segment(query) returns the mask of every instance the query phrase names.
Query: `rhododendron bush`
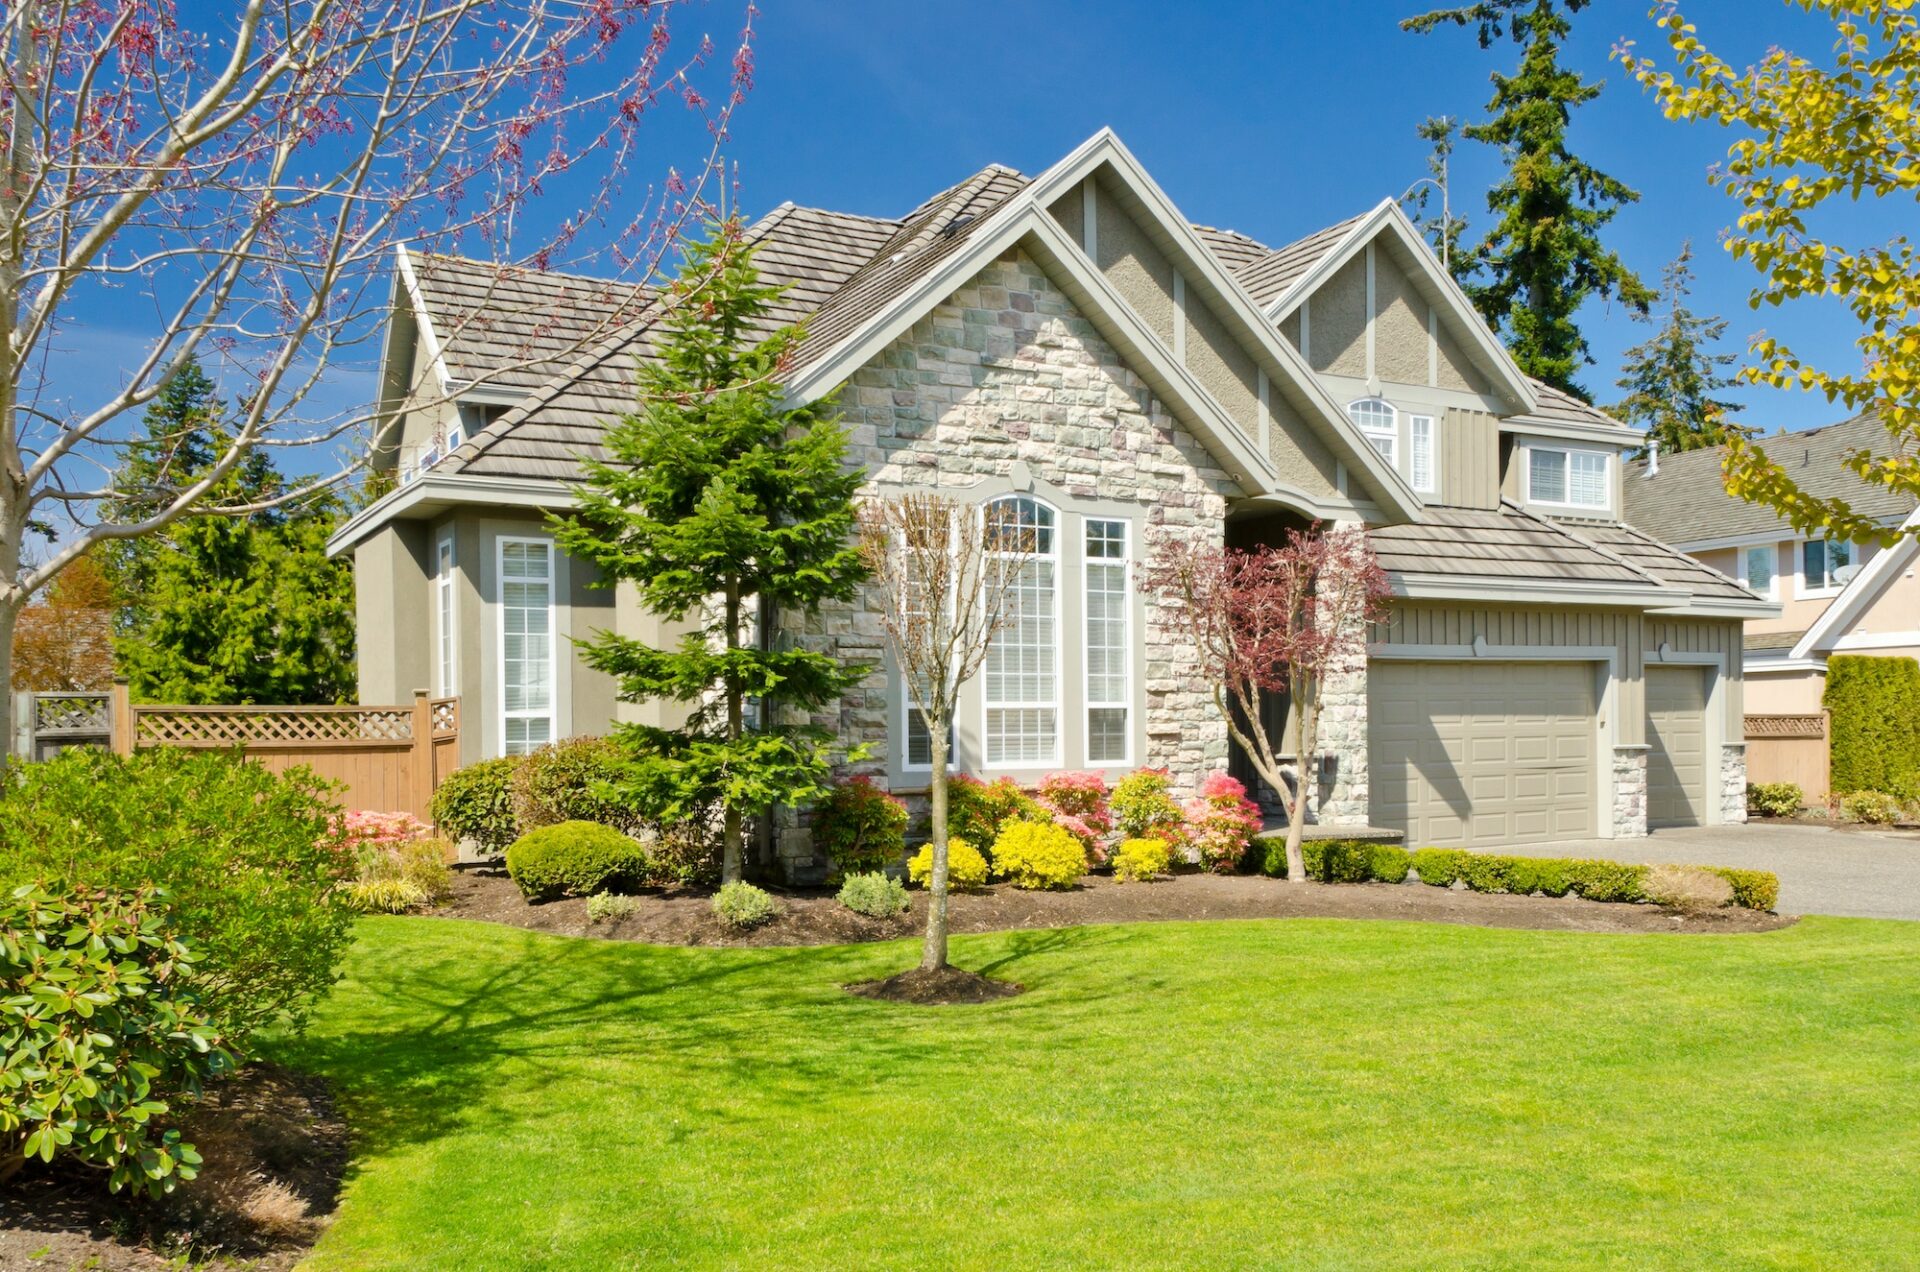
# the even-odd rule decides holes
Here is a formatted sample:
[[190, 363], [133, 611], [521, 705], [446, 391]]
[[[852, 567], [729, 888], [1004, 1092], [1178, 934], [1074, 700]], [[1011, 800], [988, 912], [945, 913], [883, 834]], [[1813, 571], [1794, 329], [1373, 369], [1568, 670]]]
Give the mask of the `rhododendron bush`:
[[1263, 819], [1258, 805], [1248, 798], [1243, 784], [1224, 772], [1213, 772], [1204, 780], [1200, 793], [1184, 804], [1187, 841], [1203, 866], [1218, 873], [1228, 873], [1237, 868], [1254, 836], [1262, 829]]
[[1038, 789], [1039, 802], [1053, 814], [1053, 821], [1080, 842], [1090, 866], [1104, 866], [1108, 859], [1108, 844], [1113, 828], [1108, 802], [1109, 792], [1103, 775], [1093, 771], [1069, 771], [1052, 774], [1043, 779]]

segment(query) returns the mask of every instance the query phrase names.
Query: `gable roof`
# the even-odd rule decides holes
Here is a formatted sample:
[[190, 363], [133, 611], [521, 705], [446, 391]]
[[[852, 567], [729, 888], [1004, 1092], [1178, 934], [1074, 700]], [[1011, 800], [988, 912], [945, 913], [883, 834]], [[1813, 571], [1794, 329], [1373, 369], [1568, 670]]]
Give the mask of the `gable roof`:
[[1236, 275], [1255, 301], [1264, 307], [1273, 304], [1299, 280], [1330, 256], [1369, 214], [1362, 213], [1317, 231], [1271, 252], [1259, 259], [1236, 270]]
[[[1723, 446], [1658, 456], [1658, 471], [1649, 475], [1650, 463], [1640, 460], [1628, 466], [1625, 475], [1625, 518], [1666, 542], [1683, 545], [1775, 532], [1790, 538], [1796, 533], [1771, 509], [1736, 497], [1724, 489]], [[1887, 523], [1899, 522], [1916, 508], [1916, 499], [1863, 481], [1843, 465], [1853, 451], [1889, 445], [1889, 434], [1870, 412], [1830, 426], [1798, 432], [1781, 432], [1756, 440], [1755, 445], [1786, 470], [1810, 495], [1843, 498], [1865, 515]]]

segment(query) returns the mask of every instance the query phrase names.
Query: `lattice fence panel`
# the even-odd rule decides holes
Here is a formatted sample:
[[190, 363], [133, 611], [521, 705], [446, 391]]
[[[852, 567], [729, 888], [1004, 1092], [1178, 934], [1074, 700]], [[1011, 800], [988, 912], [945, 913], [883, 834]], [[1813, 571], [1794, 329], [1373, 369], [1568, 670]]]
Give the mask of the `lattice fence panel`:
[[404, 742], [412, 739], [412, 720], [409, 708], [347, 708], [293, 712], [271, 708], [188, 711], [135, 708], [137, 745], [259, 745], [381, 741]]
[[103, 733], [111, 730], [111, 704], [109, 695], [102, 693], [35, 693], [33, 697], [33, 728], [36, 734], [79, 732], [84, 733]]
[[1746, 715], [1744, 732], [1747, 739], [1820, 739], [1827, 735], [1826, 716], [1817, 714]]
[[459, 724], [458, 698], [444, 698], [433, 700], [430, 705], [431, 732], [435, 737], [457, 732]]

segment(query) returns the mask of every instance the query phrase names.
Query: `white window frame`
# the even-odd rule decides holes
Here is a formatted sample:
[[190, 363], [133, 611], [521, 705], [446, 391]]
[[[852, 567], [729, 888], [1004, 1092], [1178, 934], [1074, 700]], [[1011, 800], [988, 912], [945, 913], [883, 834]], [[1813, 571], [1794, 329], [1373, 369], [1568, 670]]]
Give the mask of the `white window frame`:
[[454, 536], [450, 528], [439, 536], [436, 543], [435, 614], [438, 627], [435, 655], [438, 694], [442, 697], [452, 697], [458, 694], [457, 588], [455, 582], [456, 552]]
[[[1439, 421], [1436, 415], [1425, 413], [1410, 413], [1405, 416], [1407, 423], [1407, 477], [1409, 483], [1417, 493], [1428, 496], [1438, 495], [1439, 489]], [[1426, 441], [1427, 479], [1424, 484], [1418, 478], [1416, 462], [1419, 426], [1425, 424]]]
[[[1060, 508], [1032, 493], [1017, 492], [990, 497], [979, 507], [983, 521], [995, 505], [1025, 499], [1050, 513], [1052, 534], [1049, 553], [1018, 554], [1028, 559], [1046, 561], [1052, 565], [1053, 624], [1053, 692], [1051, 702], [995, 704], [988, 697], [989, 674], [983, 661], [979, 674], [981, 771], [1003, 772], [1060, 767], [1065, 728], [1063, 694], [1065, 674], [1064, 641], [1065, 631], [1062, 577], [1064, 526]], [[1009, 709], [1052, 709], [1054, 722], [1051, 751], [1044, 757], [1028, 761], [996, 763], [992, 757], [991, 711], [997, 707]]]
[[[1574, 447], [1557, 447], [1530, 445], [1525, 448], [1523, 474], [1526, 496], [1525, 502], [1529, 504], [1592, 513], [1610, 513], [1613, 508], [1613, 484], [1615, 456], [1608, 452]], [[1572, 470], [1574, 455], [1595, 456], [1602, 462], [1602, 500], [1598, 503], [1579, 503], [1572, 500], [1574, 486]], [[1552, 454], [1562, 456], [1565, 498], [1555, 500], [1538, 497], [1533, 490], [1533, 457], [1537, 454]]]
[[[1134, 525], [1129, 517], [1088, 515], [1080, 517], [1081, 539], [1081, 600], [1083, 639], [1083, 700], [1080, 706], [1082, 730], [1082, 758], [1087, 768], [1125, 767], [1133, 763], [1133, 739], [1136, 725], [1134, 659]], [[1089, 525], [1096, 522], [1120, 525], [1124, 531], [1122, 556], [1117, 560], [1121, 568], [1121, 636], [1123, 693], [1119, 701], [1094, 699], [1093, 688], [1090, 588], [1088, 584], [1088, 571], [1093, 564], [1113, 565], [1115, 558], [1091, 558], [1086, 552]], [[1096, 759], [1091, 756], [1091, 712], [1096, 709], [1117, 709], [1125, 711], [1124, 747], [1120, 758]]]
[[[1389, 450], [1380, 453], [1390, 466], [1398, 470], [1401, 451], [1399, 432], [1400, 412], [1383, 397], [1372, 396], [1354, 400], [1347, 405], [1346, 410], [1349, 419], [1361, 432], [1370, 444], [1380, 441], [1388, 442]], [[1360, 408], [1368, 408], [1367, 415], [1377, 415], [1375, 408], [1386, 411], [1386, 425], [1370, 424], [1355, 412]]]
[[[914, 762], [911, 758], [910, 739], [911, 720], [917, 708], [903, 671], [899, 677], [901, 688], [901, 707], [899, 723], [900, 750], [898, 768], [904, 772], [930, 773], [932, 769], [931, 758], [925, 763]], [[956, 722], [950, 718], [948, 722], [948, 766], [950, 772], [957, 771], [958, 765], [955, 742]]]
[[[1795, 547], [1796, 598], [1831, 598], [1839, 595], [1847, 585], [1843, 582], [1813, 582], [1806, 574], [1806, 551], [1808, 546], [1815, 543], [1822, 545], [1823, 576], [1831, 576], [1834, 570], [1830, 545], [1834, 540], [1823, 538], [1799, 540]], [[1846, 565], [1857, 565], [1863, 563], [1860, 545], [1841, 539], [1848, 548], [1848, 560]]]
[[[1736, 579], [1743, 586], [1768, 600], [1777, 600], [1779, 596], [1779, 542], [1770, 542], [1765, 544], [1744, 545], [1736, 549]], [[1769, 553], [1772, 558], [1772, 568], [1769, 572], [1768, 585], [1764, 590], [1755, 587], [1750, 573], [1750, 555], [1754, 553]]]
[[[495, 582], [497, 651], [495, 662], [499, 707], [498, 711], [500, 755], [508, 755], [507, 722], [510, 718], [549, 720], [548, 742], [558, 740], [560, 729], [558, 623], [560, 597], [558, 552], [551, 537], [502, 535], [496, 538]], [[506, 634], [505, 627], [506, 597], [505, 550], [509, 545], [540, 545], [548, 553], [548, 631], [548, 706], [545, 712], [509, 711], [506, 705]]]

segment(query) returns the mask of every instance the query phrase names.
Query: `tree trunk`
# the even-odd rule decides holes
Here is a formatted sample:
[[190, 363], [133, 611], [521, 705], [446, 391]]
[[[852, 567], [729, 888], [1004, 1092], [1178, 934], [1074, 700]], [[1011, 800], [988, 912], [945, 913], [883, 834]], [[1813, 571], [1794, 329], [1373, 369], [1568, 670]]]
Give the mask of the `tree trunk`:
[[1315, 731], [1312, 726], [1313, 714], [1311, 704], [1302, 699], [1296, 705], [1299, 721], [1296, 756], [1296, 779], [1291, 798], [1288, 802], [1288, 827], [1285, 849], [1289, 883], [1308, 883], [1302, 845], [1306, 811], [1311, 792], [1315, 784]]
[[932, 841], [932, 867], [929, 883], [928, 919], [921, 968], [928, 971], [938, 971], [948, 965], [948, 874], [949, 868], [947, 823], [948, 801], [948, 763], [947, 730], [943, 720], [936, 729], [934, 721], [928, 720], [931, 742], [930, 814]]
[[[0, 583], [0, 704], [5, 704], [6, 709], [0, 713], [0, 766], [11, 758], [29, 758], [14, 755], [15, 736], [11, 711], [13, 702], [12, 677], [13, 645], [19, 612], [24, 605], [24, 599], [14, 596], [11, 589]], [[0, 557], [4, 557], [4, 550], [0, 548]]]
[[27, 1160], [20, 1150], [22, 1141], [9, 1146], [10, 1151], [0, 1158], [0, 1184], [8, 1181], [23, 1168]]
[[[742, 872], [742, 824], [738, 807], [729, 799], [723, 809], [723, 846], [722, 883], [739, 882]], [[730, 749], [737, 748], [744, 732], [743, 697], [737, 680], [729, 673], [725, 688], [727, 712], [727, 737]], [[739, 626], [741, 595], [738, 580], [729, 580], [726, 602], [726, 631], [727, 647], [730, 654], [739, 648]]]

